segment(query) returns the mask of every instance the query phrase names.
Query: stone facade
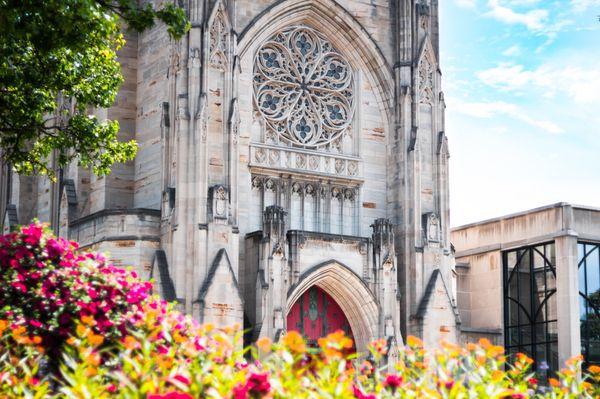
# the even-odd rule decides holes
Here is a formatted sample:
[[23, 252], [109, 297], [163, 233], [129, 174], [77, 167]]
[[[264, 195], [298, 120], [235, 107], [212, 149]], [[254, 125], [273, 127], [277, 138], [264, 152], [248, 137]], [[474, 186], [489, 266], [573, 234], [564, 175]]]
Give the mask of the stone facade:
[[[60, 171], [61, 181], [55, 185], [42, 178], [13, 176], [2, 185], [4, 229], [36, 217], [50, 222], [59, 233], [80, 241], [84, 247], [108, 251], [116, 262], [130, 264], [155, 281], [157, 291], [200, 320], [219, 324], [242, 323], [251, 330], [250, 340], [263, 336], [275, 338], [286, 331], [286, 316], [295, 301], [314, 284], [339, 303], [350, 324], [359, 351], [373, 338], [387, 338], [389, 343], [401, 342], [407, 334], [422, 336], [430, 344], [442, 338], [458, 342], [460, 322], [453, 289], [454, 261], [449, 240], [448, 147], [444, 127], [444, 103], [439, 62], [438, 0], [395, 0], [371, 2], [360, 0], [183, 0], [193, 28], [181, 41], [172, 41], [161, 24], [140, 35], [129, 35], [128, 44], [121, 52], [125, 82], [115, 106], [97, 113], [120, 121], [123, 139], [135, 138], [140, 146], [135, 162], [116, 166], [110, 177], [98, 178], [74, 165]], [[3, 171], [4, 182], [11, 173]]]

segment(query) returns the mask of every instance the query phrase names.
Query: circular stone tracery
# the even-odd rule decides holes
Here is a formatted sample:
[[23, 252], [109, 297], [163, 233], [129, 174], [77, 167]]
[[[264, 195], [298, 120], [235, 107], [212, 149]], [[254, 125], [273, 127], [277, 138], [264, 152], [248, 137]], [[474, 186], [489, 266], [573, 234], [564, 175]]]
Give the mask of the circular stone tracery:
[[354, 83], [353, 74], [349, 64], [331, 44], [313, 29], [305, 26], [296, 26], [284, 30], [274, 35], [261, 46], [256, 55], [254, 66], [254, 92], [257, 108], [265, 119], [269, 128], [274, 130], [283, 140], [306, 147], [317, 147], [327, 144], [341, 136], [350, 125], [354, 112]]

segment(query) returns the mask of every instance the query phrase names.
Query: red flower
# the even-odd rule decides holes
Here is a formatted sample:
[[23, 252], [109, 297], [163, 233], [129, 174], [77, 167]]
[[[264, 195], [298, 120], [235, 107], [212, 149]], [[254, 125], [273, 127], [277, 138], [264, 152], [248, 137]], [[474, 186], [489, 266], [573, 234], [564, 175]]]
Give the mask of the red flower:
[[353, 387], [353, 393], [356, 399], [377, 399], [375, 395], [373, 394], [366, 394], [361, 391], [355, 384]]
[[268, 379], [269, 376], [268, 373], [252, 373], [249, 378], [246, 384], [248, 391], [252, 393], [263, 394], [267, 394], [270, 390], [271, 386]]
[[396, 374], [388, 374], [383, 382], [384, 386], [392, 388], [394, 391], [401, 385], [403, 381], [402, 377]]
[[538, 379], [532, 377], [528, 379], [528, 383], [531, 385], [538, 385]]

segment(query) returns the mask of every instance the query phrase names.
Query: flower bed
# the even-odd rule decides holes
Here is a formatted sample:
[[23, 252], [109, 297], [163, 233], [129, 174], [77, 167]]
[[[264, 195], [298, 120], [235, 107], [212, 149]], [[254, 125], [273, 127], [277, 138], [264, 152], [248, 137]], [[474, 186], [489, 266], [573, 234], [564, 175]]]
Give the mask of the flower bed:
[[[319, 340], [319, 348], [309, 348], [301, 336], [291, 331], [276, 344], [263, 337], [252, 347], [242, 348], [240, 328], [216, 329], [209, 325], [201, 326], [150, 294], [151, 285], [137, 279], [134, 273], [117, 268], [107, 263], [101, 255], [77, 252], [77, 245], [54, 237], [38, 223], [0, 239], [0, 398], [133, 398], [156, 399], [228, 398], [235, 399], [266, 398], [352, 398], [365, 399], [388, 398], [600, 398], [600, 368], [591, 367], [588, 374], [581, 374], [581, 358], [572, 359], [547, 387], [541, 387], [531, 370], [532, 360], [520, 354], [512, 364], [507, 364], [503, 349], [484, 341], [464, 348], [444, 343], [439, 349], [426, 350], [418, 339], [408, 336], [406, 347], [400, 349], [398, 362], [388, 367], [384, 363], [386, 345], [383, 340], [372, 343], [369, 356], [347, 354], [353, 342], [340, 331]], [[40, 369], [50, 356], [57, 361], [52, 373]]]

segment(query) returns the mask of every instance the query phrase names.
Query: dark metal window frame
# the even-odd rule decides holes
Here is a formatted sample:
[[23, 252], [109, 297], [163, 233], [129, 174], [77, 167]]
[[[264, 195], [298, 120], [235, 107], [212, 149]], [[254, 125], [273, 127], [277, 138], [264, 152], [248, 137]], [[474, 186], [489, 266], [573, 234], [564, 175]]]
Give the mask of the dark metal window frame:
[[[587, 285], [588, 281], [587, 275], [588, 273], [588, 260], [589, 256], [598, 256], [598, 266], [600, 269], [600, 243], [580, 241], [578, 243], [578, 250], [581, 244], [583, 247], [583, 256], [579, 260], [579, 251], [578, 254], [578, 280], [581, 267], [583, 266], [584, 281], [579, 280], [579, 296], [585, 300], [585, 320], [580, 312], [580, 322], [587, 321], [587, 317], [591, 314], [595, 314], [600, 320], [600, 307], [596, 307], [590, 299]], [[590, 354], [590, 347], [589, 326], [586, 322], [585, 328], [581, 328], [581, 344], [582, 354]], [[584, 357], [584, 361], [586, 366], [596, 363], [589, 363], [587, 358]], [[591, 247], [589, 250], [586, 248]]]
[[[549, 331], [549, 324], [557, 322], [557, 318], [548, 321], [548, 300], [556, 300], [556, 287], [548, 289], [547, 271], [551, 271], [556, 282], [556, 265], [552, 263], [546, 251], [549, 245], [555, 246], [554, 240], [507, 250], [502, 252], [503, 284], [504, 324], [504, 337], [507, 353], [523, 352], [532, 357], [537, 367], [539, 367], [537, 356], [537, 347], [543, 345], [547, 354], [551, 353], [550, 346], [558, 343], [558, 338], [551, 339]], [[517, 281], [517, 298], [510, 296], [509, 286], [513, 277], [518, 275], [517, 271], [526, 257], [528, 257], [529, 265], [529, 309], [526, 309], [522, 302], [520, 285]], [[536, 252], [544, 261], [543, 278], [544, 296], [535, 310], [536, 300], [539, 298], [535, 279], [535, 265], [534, 261]], [[521, 308], [521, 312], [517, 312], [517, 324], [511, 324], [509, 311], [511, 303]], [[511, 329], [518, 329], [518, 344], [513, 344], [510, 339]], [[523, 343], [523, 328], [530, 328], [530, 343]], [[509, 253], [516, 253], [516, 261], [514, 265], [508, 265]], [[543, 327], [544, 339], [538, 341], [537, 328]], [[536, 321], [540, 311], [544, 311], [546, 316], [543, 322]], [[528, 318], [521, 321], [522, 312]], [[543, 247], [543, 253], [538, 249]], [[551, 369], [550, 359], [547, 359]]]

